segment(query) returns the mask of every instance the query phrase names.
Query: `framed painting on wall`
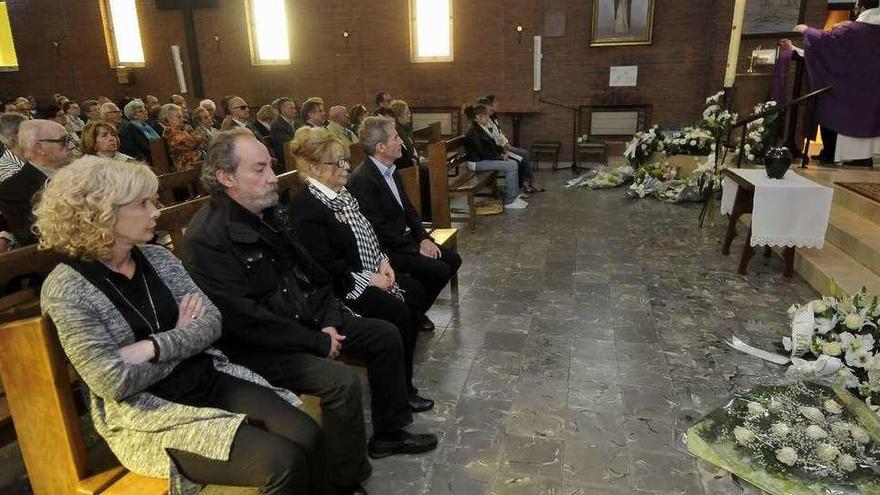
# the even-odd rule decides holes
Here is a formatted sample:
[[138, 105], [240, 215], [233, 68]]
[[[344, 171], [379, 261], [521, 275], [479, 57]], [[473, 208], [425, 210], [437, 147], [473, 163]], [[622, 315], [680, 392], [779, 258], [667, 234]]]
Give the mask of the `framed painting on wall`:
[[654, 0], [593, 0], [591, 46], [635, 45], [652, 43], [652, 30], [654, 7]]
[[743, 35], [767, 35], [787, 33], [792, 33], [794, 26], [802, 22], [804, 18], [804, 5], [802, 0], [753, 0], [746, 3], [743, 25]]

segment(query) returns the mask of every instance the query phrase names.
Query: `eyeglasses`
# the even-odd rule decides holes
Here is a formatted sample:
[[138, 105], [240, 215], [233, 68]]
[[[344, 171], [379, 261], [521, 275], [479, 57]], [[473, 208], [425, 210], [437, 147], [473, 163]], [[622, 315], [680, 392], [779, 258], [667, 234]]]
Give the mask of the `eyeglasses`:
[[321, 162], [321, 164], [330, 165], [334, 165], [338, 168], [350, 168], [350, 159], [346, 157], [344, 157], [339, 159], [335, 162]]
[[72, 142], [72, 137], [66, 134], [61, 137], [57, 138], [38, 139], [37, 142], [49, 142], [62, 144], [66, 145]]
[[239, 106], [233, 107], [233, 109], [238, 110], [246, 109], [249, 107], [245, 105], [241, 105], [243, 106]]

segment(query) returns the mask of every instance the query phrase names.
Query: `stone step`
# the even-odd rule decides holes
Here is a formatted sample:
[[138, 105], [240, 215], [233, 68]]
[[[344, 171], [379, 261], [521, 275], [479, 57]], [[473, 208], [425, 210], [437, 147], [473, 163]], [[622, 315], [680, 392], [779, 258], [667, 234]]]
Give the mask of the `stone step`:
[[876, 226], [880, 226], [880, 203], [875, 201], [855, 192], [840, 186], [834, 184], [834, 196], [833, 203], [872, 223]]
[[826, 241], [829, 241], [846, 254], [875, 273], [880, 274], [880, 225], [837, 204], [833, 204], [830, 221], [826, 235]]
[[822, 250], [812, 249], [800, 249], [796, 251], [794, 266], [797, 273], [818, 292], [825, 293], [829, 282], [832, 278], [845, 292], [852, 294], [856, 292], [864, 285], [871, 294], [880, 294], [880, 276], [844, 252], [834, 244], [827, 242]]

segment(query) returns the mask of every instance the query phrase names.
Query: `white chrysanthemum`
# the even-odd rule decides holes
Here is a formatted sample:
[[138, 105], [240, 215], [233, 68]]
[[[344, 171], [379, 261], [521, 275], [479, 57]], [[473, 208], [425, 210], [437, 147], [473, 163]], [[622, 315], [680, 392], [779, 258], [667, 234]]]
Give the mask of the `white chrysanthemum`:
[[799, 413], [808, 419], [817, 422], [824, 422], [825, 420], [824, 414], [817, 408], [813, 407], [803, 406], [798, 408]]
[[790, 429], [789, 425], [783, 422], [777, 422], [771, 426], [771, 433], [775, 436], [782, 438], [786, 437], [790, 433], [791, 429]]
[[752, 401], [747, 404], [747, 407], [750, 414], [754, 415], [758, 415], [765, 414], [766, 410], [760, 403]]
[[849, 329], [853, 330], [857, 330], [861, 328], [861, 319], [859, 315], [855, 313], [849, 313], [845, 318], [843, 324]]
[[819, 459], [823, 461], [828, 462], [832, 461], [837, 458], [838, 455], [840, 455], [840, 450], [835, 446], [825, 443], [821, 443], [816, 448], [816, 454]]
[[831, 429], [834, 435], [839, 436], [849, 435], [850, 433], [851, 425], [843, 421], [839, 421], [831, 424]]
[[838, 377], [844, 387], [850, 389], [855, 388], [859, 386], [859, 381], [855, 374], [848, 368], [844, 367], [837, 371]]
[[814, 322], [815, 322], [816, 331], [821, 334], [824, 335], [830, 331], [835, 328], [839, 320], [837, 316], [830, 318], [815, 318]]
[[796, 452], [793, 448], [789, 447], [784, 447], [775, 451], [776, 457], [780, 462], [789, 466], [793, 466], [798, 460], [798, 457]]
[[805, 432], [807, 437], [813, 440], [823, 439], [828, 437], [827, 433], [820, 427], [816, 425], [810, 425]]
[[823, 299], [818, 299], [810, 302], [811, 305], [815, 314], [820, 314], [825, 312], [828, 308], [827, 304], [825, 303]]
[[829, 399], [824, 402], [824, 406], [825, 410], [832, 414], [836, 415], [841, 413], [842, 409], [841, 405], [832, 399]]
[[755, 434], [749, 429], [741, 426], [734, 427], [734, 437], [736, 438], [737, 442], [743, 445], [746, 445], [752, 442], [755, 438]]
[[856, 470], [857, 466], [855, 458], [848, 454], [844, 454], [839, 457], [838, 461], [838, 465], [841, 470], [847, 472], [852, 472]]
[[778, 400], [780, 399], [772, 398], [769, 403], [768, 406], [771, 411], [778, 412], [784, 409], [785, 405], [783, 401]]
[[840, 343], [835, 341], [827, 342], [822, 345], [822, 351], [823, 353], [833, 357], [839, 356], [842, 352], [842, 347]]
[[850, 429], [850, 433], [854, 441], [861, 444], [866, 444], [871, 441], [871, 437], [866, 430], [858, 426], [854, 426]]

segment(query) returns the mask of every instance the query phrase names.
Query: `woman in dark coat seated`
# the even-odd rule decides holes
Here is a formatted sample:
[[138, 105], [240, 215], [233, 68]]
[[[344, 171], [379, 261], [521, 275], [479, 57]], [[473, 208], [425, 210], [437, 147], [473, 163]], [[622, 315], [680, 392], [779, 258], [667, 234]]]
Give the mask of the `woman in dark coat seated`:
[[325, 128], [299, 128], [290, 146], [299, 172], [307, 177], [307, 187], [291, 206], [291, 219], [303, 243], [311, 255], [334, 279], [334, 290], [344, 303], [362, 316], [383, 319], [392, 323], [399, 329], [404, 345], [406, 374], [409, 386], [411, 408], [416, 412], [427, 410], [433, 406], [433, 401], [420, 397], [412, 381], [414, 348], [421, 318], [427, 310], [423, 286], [415, 279], [394, 272], [385, 253], [381, 251], [378, 239], [371, 225], [361, 212], [357, 201], [346, 188], [350, 167], [347, 149]]
[[119, 128], [120, 150], [124, 153], [138, 160], [151, 163], [151, 159], [150, 140], [159, 139], [160, 135], [147, 123], [148, 119], [148, 112], [144, 103], [139, 98], [131, 101], [124, 106], [123, 112], [128, 122], [123, 123]]
[[192, 483], [260, 487], [263, 494], [328, 494], [320, 427], [307, 414], [295, 407], [301, 401], [289, 391], [272, 387], [249, 369], [230, 363], [224, 355], [210, 346], [221, 335], [220, 313], [193, 282], [179, 261], [165, 248], [144, 244], [152, 238], [158, 214], [154, 201], [158, 180], [146, 165], [97, 159], [79, 161], [63, 169], [49, 182], [35, 211], [41, 249], [54, 249], [70, 257], [54, 269], [42, 286], [41, 303], [44, 312], [54, 320], [62, 347], [89, 390], [90, 413], [96, 429], [125, 467], [139, 474], [170, 479], [170, 494], [191, 493]]

